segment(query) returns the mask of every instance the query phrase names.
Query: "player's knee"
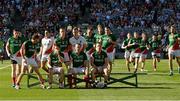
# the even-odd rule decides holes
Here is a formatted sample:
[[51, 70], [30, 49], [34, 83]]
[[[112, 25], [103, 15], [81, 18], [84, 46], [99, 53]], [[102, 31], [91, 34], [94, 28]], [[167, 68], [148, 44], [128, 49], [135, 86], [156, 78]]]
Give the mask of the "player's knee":
[[108, 73], [108, 69], [106, 67], [104, 70], [104, 74], [107, 75]]

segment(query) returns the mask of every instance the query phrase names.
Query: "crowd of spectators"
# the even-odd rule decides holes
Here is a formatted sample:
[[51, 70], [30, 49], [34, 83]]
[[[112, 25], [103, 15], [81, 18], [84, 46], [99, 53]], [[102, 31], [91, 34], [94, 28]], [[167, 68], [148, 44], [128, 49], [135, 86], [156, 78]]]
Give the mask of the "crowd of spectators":
[[52, 32], [57, 32], [60, 26], [74, 25], [78, 24], [85, 19], [87, 19], [89, 24], [90, 23], [95, 26], [99, 23], [110, 26], [112, 28], [132, 28], [136, 27], [149, 28], [153, 28], [156, 26], [162, 27], [174, 23], [180, 23], [180, 0], [0, 0], [0, 32], [7, 36], [10, 34], [10, 29], [17, 26], [24, 30], [24, 34], [28, 36], [35, 29], [41, 31], [46, 28], [51, 29]]
[[95, 3], [93, 4], [90, 11], [91, 11], [91, 19], [93, 22], [102, 23], [104, 22], [113, 28], [125, 28], [138, 27], [151, 28], [153, 24], [159, 25], [163, 26], [164, 24], [179, 23], [180, 21], [180, 0], [107, 0], [106, 2], [102, 3], [103, 2]]

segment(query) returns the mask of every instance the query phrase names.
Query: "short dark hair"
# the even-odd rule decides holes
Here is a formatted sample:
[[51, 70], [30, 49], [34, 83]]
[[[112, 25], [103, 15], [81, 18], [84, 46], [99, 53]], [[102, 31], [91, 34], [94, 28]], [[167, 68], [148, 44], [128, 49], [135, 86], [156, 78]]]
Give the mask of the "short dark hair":
[[60, 27], [59, 30], [61, 29], [65, 30], [65, 27]]
[[38, 39], [41, 37], [37, 34], [33, 34], [32, 37], [33, 40]]

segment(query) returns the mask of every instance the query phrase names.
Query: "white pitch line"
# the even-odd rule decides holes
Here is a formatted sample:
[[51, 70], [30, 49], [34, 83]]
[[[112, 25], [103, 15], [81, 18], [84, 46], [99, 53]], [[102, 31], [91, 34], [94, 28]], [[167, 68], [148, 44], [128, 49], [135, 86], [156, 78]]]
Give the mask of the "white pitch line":
[[8, 67], [12, 65], [8, 65], [8, 66], [0, 68], [0, 70]]

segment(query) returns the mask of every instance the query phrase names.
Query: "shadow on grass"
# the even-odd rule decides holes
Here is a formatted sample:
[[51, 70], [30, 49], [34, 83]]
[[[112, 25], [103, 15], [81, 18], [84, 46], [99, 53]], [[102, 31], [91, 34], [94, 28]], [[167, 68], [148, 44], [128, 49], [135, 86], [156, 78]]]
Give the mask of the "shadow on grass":
[[[148, 86], [150, 87], [147, 86], [145, 87], [136, 87], [138, 88], [134, 87], [114, 87], [100, 88], [87, 88], [83, 87], [71, 88], [65, 88], [61, 89], [63, 88], [54, 87], [48, 90], [69, 90], [71, 89], [74, 90], [72, 89], [77, 90], [80, 89], [78, 90], [85, 89], [83, 90], [88, 89], [90, 90], [91, 89], [95, 90], [98, 89], [96, 90], [100, 89], [104, 90], [109, 89], [174, 89], [171, 87], [158, 87]], [[34, 87], [35, 88], [33, 88], [33, 87], [28, 89], [32, 89], [40, 89], [42, 88], [38, 88]]]
[[141, 85], [153, 85], [151, 86], [156, 85], [180, 85], [180, 83], [138, 83]]
[[132, 87], [109, 87], [105, 89], [174, 89], [170, 87], [154, 87], [150, 86], [152, 87], [136, 87], [138, 88]]

